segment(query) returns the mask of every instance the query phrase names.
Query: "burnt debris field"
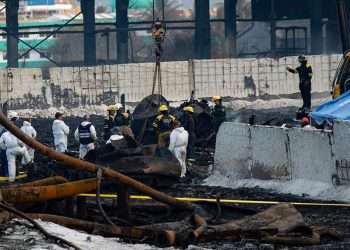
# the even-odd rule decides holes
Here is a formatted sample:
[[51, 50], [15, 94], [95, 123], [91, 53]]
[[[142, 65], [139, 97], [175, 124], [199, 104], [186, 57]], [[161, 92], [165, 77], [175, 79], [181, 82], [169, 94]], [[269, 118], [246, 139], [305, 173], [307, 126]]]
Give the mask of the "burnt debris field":
[[[28, 217], [56, 223], [86, 233], [119, 238], [122, 243], [145, 243], [153, 245], [152, 249], [160, 247], [223, 249], [350, 249], [350, 208], [341, 204], [332, 206], [324, 206], [325, 202], [334, 204], [338, 202], [316, 201], [304, 196], [277, 193], [266, 189], [254, 188], [240, 188], [234, 189], [203, 185], [203, 180], [213, 173], [213, 150], [197, 148], [194, 159], [189, 163], [187, 177], [180, 180], [171, 176], [153, 175], [147, 176], [137, 173], [131, 173], [130, 176], [151, 186], [155, 193], [147, 188], [124, 185], [112, 178], [100, 173], [90, 173], [65, 167], [63, 163], [37, 153], [35, 163], [31, 170], [34, 174], [29, 174], [29, 178], [26, 182], [41, 179], [43, 183], [33, 182], [18, 187], [16, 193], [9, 187], [2, 186], [3, 200], [20, 210]], [[47, 247], [50, 242], [65, 248], [70, 244], [48, 236], [43, 237], [37, 227], [33, 227], [19, 214], [10, 210], [3, 210], [0, 216], [2, 220], [0, 242], [1, 249], [29, 249], [34, 246]], [[51, 119], [33, 119], [33, 126], [41, 129], [37, 140], [52, 147]], [[78, 126], [81, 118], [69, 117], [65, 120], [72, 130]], [[103, 117], [93, 116], [92, 120], [101, 135], [103, 125]], [[70, 141], [70, 151], [73, 156], [79, 147], [74, 141]], [[90, 195], [78, 195], [73, 192], [74, 189]], [[182, 198], [182, 202], [174, 202], [170, 197]], [[121, 173], [129, 173], [127, 168], [120, 168]], [[68, 189], [71, 194], [64, 194], [68, 185], [73, 185]], [[82, 180], [77, 189], [76, 183]], [[155, 200], [148, 199], [152, 194]], [[168, 197], [162, 196], [163, 192]], [[142, 188], [147, 192], [141, 192]], [[250, 203], [244, 201], [255, 201]], [[281, 202], [276, 204], [270, 202]], [[56, 199], [51, 198], [56, 195]]]

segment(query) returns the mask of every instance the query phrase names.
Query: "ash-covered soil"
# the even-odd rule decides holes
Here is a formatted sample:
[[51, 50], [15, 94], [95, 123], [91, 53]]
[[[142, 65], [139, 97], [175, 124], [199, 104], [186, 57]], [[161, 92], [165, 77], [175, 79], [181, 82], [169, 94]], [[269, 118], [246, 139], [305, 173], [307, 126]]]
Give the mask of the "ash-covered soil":
[[[187, 178], [178, 183], [165, 187], [161, 187], [161, 191], [165, 192], [176, 197], [187, 197], [220, 198], [272, 201], [289, 202], [315, 202], [307, 197], [276, 193], [272, 191], [258, 188], [246, 188], [232, 189], [219, 187], [205, 186], [201, 185], [203, 179], [207, 177], [211, 172], [212, 154], [202, 154], [201, 159], [198, 159], [189, 166], [189, 173]], [[325, 226], [336, 229], [344, 234], [346, 239], [342, 242], [325, 241], [322, 246], [308, 247], [292, 247], [264, 244], [257, 241], [246, 239], [239, 242], [213, 242], [189, 247], [189, 249], [201, 249], [205, 248], [212, 249], [315, 249], [350, 249], [350, 209], [339, 207], [297, 207], [304, 217], [306, 222], [313, 226]], [[248, 122], [251, 115], [255, 115], [255, 120], [257, 124], [281, 125], [284, 123], [292, 122], [295, 116], [296, 107], [289, 107], [277, 109], [253, 110], [245, 109], [238, 112], [229, 112], [229, 119], [240, 122]], [[244, 217], [266, 209], [269, 206], [261, 205], [221, 205], [220, 208], [215, 203], [207, 204], [202, 203], [203, 207], [212, 214], [217, 216], [217, 221], [224, 222], [231, 219], [236, 219]], [[51, 127], [53, 119], [45, 119], [35, 118], [32, 123], [38, 132], [38, 140], [48, 145], [52, 146], [53, 142]], [[78, 143], [74, 142], [73, 134], [82, 119], [75, 117], [68, 117], [64, 120], [71, 129], [71, 134], [69, 138], [69, 149], [73, 151], [78, 151]], [[92, 121], [96, 128], [100, 138], [102, 137], [103, 123], [103, 117], [99, 116], [92, 116]], [[50, 168], [51, 161], [45, 157], [37, 155], [36, 164], [38, 168]], [[180, 214], [172, 217], [175, 221]], [[218, 208], [221, 211], [218, 217], [218, 213]]]

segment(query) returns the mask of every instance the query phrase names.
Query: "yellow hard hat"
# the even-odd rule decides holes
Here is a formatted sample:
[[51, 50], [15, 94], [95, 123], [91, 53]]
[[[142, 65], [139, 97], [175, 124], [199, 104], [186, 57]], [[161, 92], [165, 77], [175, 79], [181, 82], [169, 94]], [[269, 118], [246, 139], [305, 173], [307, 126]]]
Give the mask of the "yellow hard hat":
[[159, 112], [168, 111], [168, 106], [166, 105], [161, 105], [159, 108]]
[[213, 96], [212, 99], [213, 102], [221, 100], [221, 96]]
[[191, 106], [187, 106], [183, 108], [183, 111], [185, 111], [193, 113], [194, 111], [193, 107]]
[[117, 110], [117, 109], [116, 105], [111, 105], [107, 107], [107, 111], [111, 111], [116, 112]]

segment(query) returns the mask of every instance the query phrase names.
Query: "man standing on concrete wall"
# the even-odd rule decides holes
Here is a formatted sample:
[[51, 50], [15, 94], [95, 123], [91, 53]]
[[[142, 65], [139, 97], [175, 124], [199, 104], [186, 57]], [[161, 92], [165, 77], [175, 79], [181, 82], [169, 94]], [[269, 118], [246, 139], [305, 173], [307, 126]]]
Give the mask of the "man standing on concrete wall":
[[303, 102], [302, 110], [309, 111], [311, 108], [311, 81], [313, 74], [312, 68], [308, 63], [307, 65], [307, 60], [305, 56], [302, 55], [298, 57], [298, 60], [300, 64], [300, 66], [295, 69], [288, 67], [287, 68], [288, 71], [295, 74], [299, 74], [299, 80], [300, 78], [299, 87], [302, 96]]

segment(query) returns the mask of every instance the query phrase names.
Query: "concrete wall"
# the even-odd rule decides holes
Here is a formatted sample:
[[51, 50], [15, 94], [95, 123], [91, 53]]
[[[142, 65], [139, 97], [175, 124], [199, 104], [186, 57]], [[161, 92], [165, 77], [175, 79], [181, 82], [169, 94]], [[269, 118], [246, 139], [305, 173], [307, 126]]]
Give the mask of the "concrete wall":
[[335, 161], [333, 153], [333, 138], [332, 134], [328, 132], [308, 131], [301, 129], [290, 129], [288, 133], [290, 140], [291, 161], [292, 175], [292, 179], [305, 179], [330, 183], [332, 175], [336, 173], [335, 165]]
[[252, 126], [254, 127], [250, 127], [251, 132], [252, 158], [253, 164], [251, 168], [251, 175], [253, 178], [264, 179], [290, 179], [291, 171], [289, 161], [289, 146], [288, 141], [287, 134], [286, 130], [278, 128], [257, 126]]
[[[51, 68], [46, 70], [34, 69], [4, 69], [0, 71], [0, 102], [10, 101], [11, 108], [23, 108], [57, 106], [63, 105], [69, 107], [92, 104], [108, 104], [117, 101], [116, 96], [125, 93], [127, 101], [136, 102], [151, 93], [152, 89], [154, 67], [154, 63], [142, 63], [140, 64], [110, 65], [87, 67]], [[297, 57], [287, 57], [276, 60], [268, 58], [254, 59], [227, 59], [168, 62], [161, 63], [163, 93], [165, 97], [172, 101], [180, 101], [188, 99], [192, 90], [194, 89], [198, 98], [216, 95], [228, 96], [238, 98], [244, 98], [250, 96], [278, 95], [298, 93], [298, 76], [286, 72], [286, 66], [297, 67]], [[331, 83], [341, 55], [325, 55], [323, 56], [310, 56], [309, 60], [314, 69], [315, 75], [313, 82], [313, 92], [326, 92], [330, 90]]]
[[234, 178], [235, 179], [247, 178], [251, 177], [250, 170], [251, 163], [252, 159], [252, 154], [250, 138], [251, 136], [249, 127], [244, 124], [237, 124], [233, 127], [231, 123], [223, 123], [219, 130], [217, 137], [215, 157], [215, 164], [220, 167], [216, 168], [222, 175]]
[[245, 124], [229, 123], [224, 123], [220, 129], [217, 137], [215, 157], [215, 166], [221, 175], [228, 176], [237, 179], [253, 178], [262, 179], [291, 179], [291, 174], [287, 146], [287, 138], [285, 130], [271, 127], [251, 126]]
[[215, 156], [215, 168], [219, 174], [237, 179], [243, 179], [252, 178], [266, 180], [276, 179], [281, 180], [290, 180], [305, 179], [332, 184], [332, 176], [336, 174], [336, 160], [345, 160], [350, 162], [350, 155], [349, 151], [350, 139], [350, 123], [346, 122], [336, 122], [333, 132], [323, 132], [315, 130], [307, 130], [295, 128], [291, 129], [286, 129], [256, 126], [251, 126], [244, 124], [230, 123], [226, 123], [221, 127], [218, 135]]

